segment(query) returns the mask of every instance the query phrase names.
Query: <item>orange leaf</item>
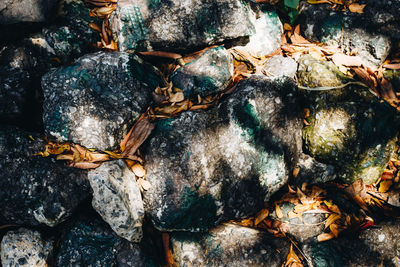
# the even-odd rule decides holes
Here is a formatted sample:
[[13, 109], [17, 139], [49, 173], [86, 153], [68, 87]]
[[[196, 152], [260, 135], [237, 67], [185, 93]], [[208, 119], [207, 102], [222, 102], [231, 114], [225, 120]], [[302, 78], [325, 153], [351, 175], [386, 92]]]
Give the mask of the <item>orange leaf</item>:
[[367, 4], [363, 4], [353, 3], [348, 6], [348, 7], [351, 12], [356, 13], [360, 13], [360, 14], [364, 13], [364, 9], [366, 5]]
[[394, 63], [390, 64], [386, 64], [382, 66], [385, 68], [396, 70], [400, 69], [400, 63]]
[[393, 181], [391, 180], [386, 180], [382, 181], [379, 185], [379, 189], [378, 192], [383, 193], [387, 192], [392, 184], [393, 184]]
[[335, 237], [336, 236], [332, 233], [323, 233], [317, 236], [318, 243], [319, 242], [321, 242], [329, 240]]
[[162, 57], [163, 58], [177, 59], [182, 58], [182, 55], [175, 53], [170, 52], [156, 51], [147, 51], [143, 52], [139, 52], [139, 54], [146, 56]]
[[337, 220], [340, 219], [341, 216], [338, 214], [333, 214], [329, 215], [329, 216], [325, 223], [325, 228], [326, 228], [332, 224]]
[[256, 216], [254, 224], [257, 226], [257, 225], [267, 217], [268, 217], [269, 213], [269, 210], [267, 209], [262, 209]]
[[280, 219], [284, 216], [283, 215], [282, 211], [278, 205], [275, 205], [275, 211], [278, 218]]

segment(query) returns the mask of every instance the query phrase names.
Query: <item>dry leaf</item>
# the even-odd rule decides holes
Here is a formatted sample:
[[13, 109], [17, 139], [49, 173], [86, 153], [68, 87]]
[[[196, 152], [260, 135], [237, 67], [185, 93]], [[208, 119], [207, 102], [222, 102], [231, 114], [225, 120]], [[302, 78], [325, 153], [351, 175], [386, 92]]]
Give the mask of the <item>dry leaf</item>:
[[256, 216], [254, 223], [256, 226], [262, 221], [266, 218], [267, 218], [269, 214], [269, 210], [267, 209], [262, 209]]
[[175, 53], [170, 52], [156, 51], [147, 51], [143, 52], [137, 52], [140, 54], [146, 56], [160, 57], [164, 58], [177, 59], [182, 58], [182, 55]]
[[356, 13], [360, 13], [360, 14], [364, 13], [364, 9], [366, 5], [367, 4], [363, 4], [353, 3], [348, 6], [348, 7], [351, 12]]
[[362, 66], [362, 59], [357, 56], [350, 56], [340, 53], [335, 53], [332, 57], [332, 61], [338, 66], [342, 65], [347, 66], [358, 66], [358, 67]]
[[338, 214], [330, 214], [328, 218], [325, 223], [325, 228], [329, 227], [329, 226], [337, 220], [340, 219], [341, 216]]
[[400, 63], [393, 63], [391, 64], [384, 64], [383, 67], [386, 68], [396, 70], [400, 69]]
[[144, 191], [148, 191], [151, 187], [151, 183], [146, 180], [145, 180], [141, 178], [140, 178], [138, 182], [141, 187]]
[[134, 174], [138, 177], [140, 177], [140, 178], [145, 176], [146, 172], [142, 165], [138, 163], [137, 163], [135, 164], [131, 167], [131, 168]]
[[327, 241], [329, 240], [335, 237], [336, 236], [332, 233], [323, 233], [317, 236], [318, 243], [319, 242]]
[[120, 155], [124, 157], [130, 155], [134, 155], [136, 151], [140, 146], [147, 138], [155, 127], [154, 123], [151, 122], [147, 113], [144, 113], [138, 120], [135, 124], [130, 132], [128, 133], [129, 137], [123, 140], [120, 145], [121, 145], [121, 151], [124, 146], [125, 150]]
[[168, 101], [172, 103], [179, 102], [183, 101], [184, 100], [184, 96], [183, 92], [177, 92], [173, 94], [172, 94], [169, 99]]
[[275, 205], [275, 209], [276, 215], [279, 219], [283, 218], [283, 214], [281, 209], [280, 209], [279, 205]]
[[383, 193], [387, 192], [393, 183], [393, 181], [391, 180], [386, 180], [382, 181], [379, 185], [379, 189], [378, 192]]
[[74, 162], [70, 164], [69, 167], [72, 167], [82, 169], [93, 169], [98, 167], [102, 164], [100, 163], [83, 162]]
[[303, 267], [303, 265], [300, 259], [294, 251], [293, 249], [293, 245], [292, 243], [284, 265], [286, 267]]

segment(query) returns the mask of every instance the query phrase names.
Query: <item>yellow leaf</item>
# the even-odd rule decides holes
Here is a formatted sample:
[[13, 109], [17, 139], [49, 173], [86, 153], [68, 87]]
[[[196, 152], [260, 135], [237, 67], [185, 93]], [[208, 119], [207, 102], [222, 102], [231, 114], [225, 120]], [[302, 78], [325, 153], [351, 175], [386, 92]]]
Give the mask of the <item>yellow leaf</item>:
[[256, 226], [262, 221], [269, 215], [269, 210], [267, 209], [263, 209], [256, 215], [255, 221], [254, 225], [255, 223]]
[[335, 237], [335, 235], [331, 233], [323, 233], [319, 235], [318, 236], [317, 238], [318, 242], [321, 242], [329, 240]]
[[169, 102], [173, 103], [176, 102], [180, 102], [184, 100], [184, 96], [183, 92], [179, 92], [172, 94], [169, 99]]
[[120, 159], [123, 157], [119, 154], [111, 151], [103, 151], [106, 153], [112, 157], [112, 158], [116, 159]]
[[332, 224], [329, 226], [332, 234], [336, 237], [338, 237], [339, 233], [338, 229], [338, 225], [336, 224]]
[[280, 220], [283, 216], [283, 215], [282, 211], [278, 205], [275, 205], [275, 209], [276, 215]]
[[377, 190], [381, 193], [384, 193], [388, 191], [393, 182], [392, 180], [386, 180], [382, 181], [379, 185], [379, 190]]
[[67, 154], [69, 155], [57, 155], [56, 158], [58, 160], [71, 160], [71, 162], [74, 158], [75, 157], [71, 154]]
[[328, 218], [325, 223], [325, 228], [326, 228], [337, 220], [340, 219], [341, 216], [338, 214], [331, 214]]
[[289, 267], [296, 266], [301, 267], [304, 265], [301, 262], [301, 261], [297, 255], [294, 251], [293, 249], [293, 245], [292, 243], [284, 265], [285, 267], [287, 266], [291, 266]]
[[360, 13], [360, 14], [364, 13], [364, 9], [366, 5], [367, 4], [363, 4], [353, 3], [348, 6], [348, 7], [351, 12], [356, 13]]

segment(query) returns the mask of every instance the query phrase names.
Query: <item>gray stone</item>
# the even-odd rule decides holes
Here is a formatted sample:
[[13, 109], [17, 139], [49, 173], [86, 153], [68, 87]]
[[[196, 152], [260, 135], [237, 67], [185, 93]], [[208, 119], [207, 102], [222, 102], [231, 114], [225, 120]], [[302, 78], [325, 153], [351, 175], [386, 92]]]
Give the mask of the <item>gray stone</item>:
[[171, 79], [175, 87], [182, 89], [186, 97], [197, 97], [197, 95], [204, 96], [222, 91], [228, 86], [232, 78], [234, 66], [232, 57], [226, 49], [222, 47], [217, 47], [208, 50], [197, 59], [183, 66], [172, 74]]
[[0, 3], [0, 24], [10, 24], [24, 22], [43, 22], [52, 17], [54, 17], [55, 10], [57, 5], [57, 0], [2, 0]]
[[325, 183], [333, 180], [337, 178], [335, 169], [333, 165], [326, 164], [319, 162], [313, 158], [306, 154], [301, 154], [297, 166], [300, 169], [295, 180], [297, 186], [300, 187], [304, 183], [310, 184]]
[[285, 57], [278, 55], [271, 57], [264, 66], [263, 71], [267, 76], [286, 76], [292, 78], [294, 78], [296, 74], [297, 69], [297, 65], [296, 61], [289, 57]]
[[[34, 225], [45, 224], [49, 226], [54, 226], [70, 217], [74, 210], [82, 200], [89, 196], [89, 184], [86, 179], [87, 175], [87, 171], [70, 168], [63, 166], [63, 164], [52, 159], [33, 156], [33, 154], [44, 150], [43, 142], [38, 141], [38, 135], [21, 131], [15, 128], [2, 126], [0, 129], [0, 168], [2, 175], [0, 181], [0, 197], [2, 200], [0, 203], [0, 223], [5, 224], [21, 224]], [[31, 134], [36, 140], [32, 141], [29, 137]]]
[[152, 185], [151, 189], [144, 193], [145, 209], [149, 214], [156, 228], [164, 230], [185, 230], [196, 231], [209, 229], [223, 220], [237, 219], [254, 214], [262, 208], [264, 203], [269, 197], [286, 183], [292, 162], [296, 162], [299, 146], [301, 150], [301, 121], [295, 96], [296, 90], [294, 82], [289, 79], [269, 79], [263, 76], [254, 76], [238, 84], [234, 94], [225, 102], [205, 112], [185, 112], [176, 118], [163, 120], [157, 123], [155, 130], [142, 151], [146, 161], [147, 179]]
[[126, 166], [123, 160], [106, 162], [96, 169], [90, 172], [88, 176], [89, 181], [93, 190], [93, 196], [92, 205], [94, 208], [118, 235], [132, 242], [139, 242], [142, 237], [142, 223], [144, 212], [141, 193], [136, 181], [136, 178], [132, 171]]
[[264, 232], [232, 224], [223, 224], [207, 233], [202, 234], [186, 233], [174, 233], [171, 238], [172, 246], [174, 253], [174, 258], [178, 266], [267, 266], [269, 267], [282, 265], [288, 253], [290, 245], [287, 240], [280, 238], [275, 238]]
[[115, 40], [117, 40], [121, 51], [130, 50], [187, 50], [206, 46], [220, 42], [249, 36], [254, 33], [255, 28], [251, 21], [249, 7], [246, 3], [238, 0], [225, 0], [211, 1], [207, 0], [197, 1], [190, 0], [168, 1], [144, 1], [123, 0], [118, 2], [117, 8], [110, 18], [110, 21]]
[[108, 53], [102, 52], [87, 55], [79, 59], [72, 65], [52, 70], [42, 78], [42, 84], [44, 97], [43, 118], [45, 129], [47, 134], [54, 137], [59, 141], [65, 141], [69, 140], [90, 148], [94, 148], [102, 150], [117, 148], [118, 144], [122, 139], [131, 125], [150, 104], [150, 95], [161, 79], [155, 74], [155, 68], [145, 63], [136, 56], [118, 52]]
[[337, 87], [352, 80], [341, 74], [337, 68], [330, 63], [313, 59], [307, 55], [299, 60], [299, 69], [297, 76], [300, 85], [311, 88], [316, 90], [301, 90], [308, 101], [308, 106], [311, 111], [311, 116], [307, 118], [309, 125], [303, 129], [303, 136], [306, 153], [323, 163], [332, 165], [336, 168], [337, 174], [344, 182], [351, 183], [360, 178], [367, 184], [371, 184], [379, 178], [386, 166], [395, 148], [399, 122], [395, 110], [386, 103], [380, 103], [372, 93], [363, 87], [351, 86], [319, 92], [317, 87]]
[[117, 236], [103, 220], [93, 211], [86, 211], [84, 216], [80, 216], [64, 228], [60, 240], [59, 248], [55, 257], [56, 266], [119, 266], [123, 267], [134, 266], [161, 266], [158, 256], [155, 250], [155, 246], [150, 239], [145, 239], [139, 244], [131, 243], [124, 239]]
[[368, 228], [357, 235], [353, 234], [328, 241], [319, 243], [313, 242], [309, 242], [302, 245], [302, 249], [311, 259], [314, 266], [331, 266], [335, 267], [344, 266], [356, 267], [361, 266], [365, 267], [370, 266], [388, 266], [392, 267], [399, 266], [400, 248], [399, 221], [390, 221], [388, 222], [383, 222], [374, 227]]
[[44, 239], [39, 232], [22, 228], [21, 228], [16, 231], [9, 231], [3, 238], [1, 242], [1, 260], [2, 266], [6, 266], [10, 267], [15, 266], [34, 266], [43, 267], [48, 266], [47, 262], [48, 258], [51, 253], [53, 249], [53, 243], [49, 240]]
[[[381, 4], [376, 4], [375, 1], [369, 1], [365, 9], [367, 11], [362, 15], [349, 12], [334, 11], [327, 5], [313, 5], [309, 4], [304, 0], [300, 5], [300, 20], [305, 37], [317, 41], [325, 42], [331, 45], [340, 46], [346, 53], [355, 52], [362, 60], [364, 65], [372, 67], [378, 67], [386, 58], [389, 54], [391, 47], [391, 34], [383, 30], [384, 23], [378, 22], [378, 17], [385, 17], [385, 12], [396, 12], [386, 10], [391, 4], [387, 1], [379, 1]], [[398, 18], [393, 18], [396, 26], [400, 21]], [[400, 11], [400, 4], [392, 4], [397, 6], [397, 10]]]

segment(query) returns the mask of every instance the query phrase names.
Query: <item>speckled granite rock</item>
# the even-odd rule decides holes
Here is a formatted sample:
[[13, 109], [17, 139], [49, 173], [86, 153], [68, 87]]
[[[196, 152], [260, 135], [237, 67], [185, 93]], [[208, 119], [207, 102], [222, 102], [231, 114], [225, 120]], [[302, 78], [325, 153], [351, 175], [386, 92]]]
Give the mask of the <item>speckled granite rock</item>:
[[1, 260], [2, 266], [34, 266], [43, 267], [48, 266], [46, 262], [53, 249], [53, 243], [49, 240], [44, 239], [39, 232], [22, 228], [21, 228], [16, 231], [9, 231], [3, 238], [1, 242]]
[[0, 197], [2, 200], [0, 203], [0, 223], [5, 224], [23, 224], [34, 225], [45, 224], [49, 226], [55, 226], [69, 217], [80, 202], [84, 199], [89, 196], [89, 184], [86, 179], [87, 173], [86, 171], [64, 167], [62, 163], [50, 159], [33, 156], [33, 154], [44, 150], [43, 143], [39, 141], [34, 141], [30, 140], [29, 135], [33, 135], [36, 139], [39, 136], [27, 132], [23, 132], [15, 128], [1, 126], [0, 131], [0, 171], [2, 174], [0, 181]]
[[[399, 32], [398, 28], [400, 24], [397, 14], [400, 10], [400, 4], [395, 1], [372, 1], [366, 1], [368, 2], [365, 8], [365, 13], [362, 15], [349, 12], [335, 11], [331, 9], [329, 5], [315, 5], [309, 4], [304, 0], [300, 5], [300, 24], [304, 33], [305, 37], [315, 40], [325, 42], [331, 45], [340, 45], [346, 53], [355, 52], [360, 56], [365, 65], [378, 67], [385, 60], [389, 53], [391, 48], [391, 37], [399, 38], [393, 32]], [[393, 28], [394, 31], [388, 30]]]
[[174, 253], [174, 258], [178, 266], [267, 266], [269, 267], [282, 265], [288, 253], [290, 245], [287, 240], [280, 238], [275, 238], [264, 232], [232, 224], [224, 224], [206, 233], [202, 234], [186, 233], [174, 233], [171, 237], [172, 246]]
[[203, 97], [213, 93], [216, 93], [224, 90], [230, 82], [232, 78], [234, 66], [232, 57], [226, 49], [222, 47], [217, 47], [208, 50], [197, 59], [185, 65], [177, 70], [171, 75], [171, 79], [175, 87], [182, 89], [185, 96], [188, 97], [197, 97], [198, 94]]
[[10, 24], [24, 22], [43, 22], [52, 17], [54, 17], [55, 11], [56, 11], [57, 1], [53, 0], [2, 0], [0, 3], [0, 24]]
[[131, 125], [150, 104], [150, 95], [154, 88], [158, 85], [159, 79], [155, 72], [154, 67], [145, 63], [136, 56], [118, 52], [111, 53], [105, 52], [91, 53], [79, 59], [72, 65], [52, 70], [42, 78], [42, 84], [44, 97], [43, 118], [46, 133], [60, 141], [70, 140], [84, 146], [102, 150], [116, 148]]
[[205, 230], [216, 225], [222, 220], [236, 219], [253, 214], [263, 207], [263, 203], [287, 181], [291, 163], [296, 161], [298, 150], [301, 145], [301, 122], [295, 96], [296, 90], [294, 82], [289, 79], [269, 79], [263, 76], [254, 76], [239, 84], [234, 94], [226, 101], [208, 111], [186, 112], [176, 118], [159, 121], [155, 130], [142, 151], [146, 161], [145, 167], [147, 171], [146, 179], [152, 184], [151, 189], [144, 194], [145, 207], [156, 228], [167, 230], [187, 230], [194, 231]]
[[65, 228], [61, 236], [60, 245], [58, 252], [55, 256], [55, 260], [56, 266], [119, 266], [123, 267], [134, 266], [161, 266], [154, 245], [150, 239], [143, 240], [140, 244], [131, 243], [122, 238], [118, 237], [110, 228], [96, 213], [88, 211], [85, 215], [80, 217]]
[[280, 48], [283, 31], [282, 24], [274, 8], [268, 5], [258, 4], [252, 4], [249, 12], [251, 12], [251, 17], [250, 15], [251, 22], [254, 26], [255, 32], [249, 38], [249, 42], [244, 46], [237, 46], [236, 48], [246, 52], [256, 57], [262, 57], [266, 55], [270, 54]]
[[298, 173], [294, 182], [297, 186], [301, 188], [301, 185], [304, 183], [310, 184], [325, 183], [336, 179], [336, 172], [334, 166], [327, 164], [322, 163], [316, 160], [308, 155], [303, 153], [299, 158], [297, 165], [299, 169]]
[[251, 21], [249, 7], [246, 3], [238, 0], [225, 0], [211, 1], [207, 0], [197, 1], [190, 0], [168, 1], [143, 1], [123, 0], [118, 2], [118, 5], [110, 20], [113, 33], [121, 51], [130, 50], [187, 50], [206, 46], [220, 42], [249, 36], [254, 33], [255, 28]]
[[320, 243], [314, 242], [309, 242], [302, 245], [302, 249], [309, 257], [315, 266], [330, 266], [334, 267], [345, 266], [356, 267], [383, 266], [394, 267], [400, 265], [400, 247], [399, 222], [394, 221], [390, 222], [383, 222], [374, 227], [366, 229], [357, 235], [355, 234], [341, 237], [325, 242]]
[[139, 242], [142, 237], [142, 223], [144, 212], [141, 193], [136, 181], [136, 178], [132, 171], [126, 166], [123, 160], [102, 163], [100, 167], [88, 173], [89, 181], [93, 190], [93, 196], [92, 205], [94, 208], [119, 236], [133, 242]]
[[[307, 118], [309, 125], [303, 129], [303, 136], [306, 152], [318, 161], [335, 166], [338, 175], [344, 182], [351, 183], [361, 177], [366, 184], [373, 183], [378, 179], [385, 168], [394, 150], [397, 136], [399, 122], [395, 110], [385, 103], [380, 103], [366, 88], [354, 86], [348, 86], [341, 89], [336, 89], [325, 91], [315, 91], [301, 90], [309, 102], [308, 106], [311, 111], [311, 116]], [[298, 81], [300, 85], [312, 88], [328, 86], [337, 86], [347, 82], [350, 79], [339, 73], [338, 69], [329, 63], [313, 59], [307, 55], [299, 59]]]
[[294, 78], [296, 74], [297, 69], [297, 65], [296, 61], [289, 57], [285, 57], [278, 55], [277, 55], [270, 58], [265, 65], [263, 69], [263, 72], [268, 76], [275, 76], [273, 77], [286, 76], [292, 78]]

